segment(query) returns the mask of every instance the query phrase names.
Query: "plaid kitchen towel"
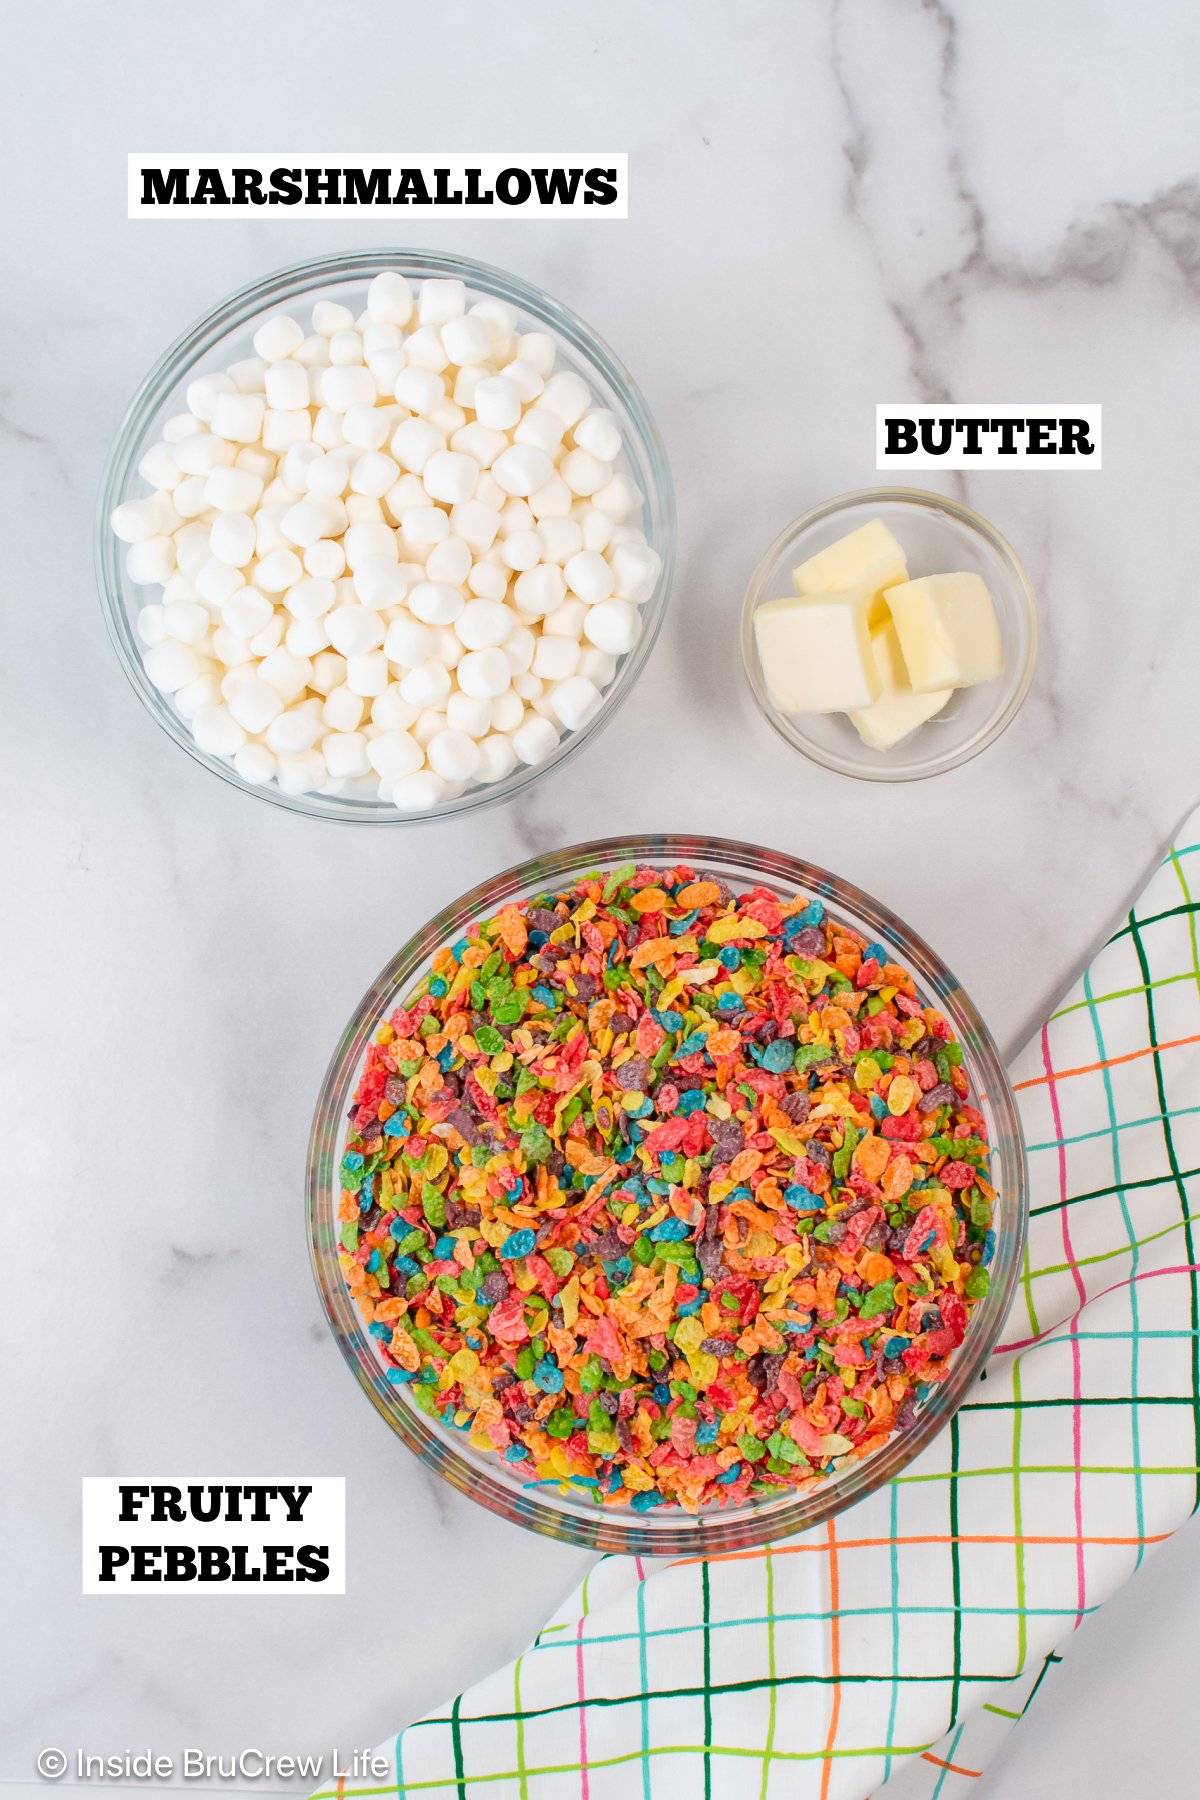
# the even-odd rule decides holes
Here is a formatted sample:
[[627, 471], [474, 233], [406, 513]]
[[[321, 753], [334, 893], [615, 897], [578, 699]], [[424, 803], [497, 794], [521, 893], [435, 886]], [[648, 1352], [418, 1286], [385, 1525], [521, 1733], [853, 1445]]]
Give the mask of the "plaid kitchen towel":
[[1197, 1506], [1200, 1424], [1194, 1206], [1200, 1198], [1200, 966], [1193, 884], [1200, 894], [1200, 811], [1184, 827], [1131, 913], [1012, 1069], [1030, 1155], [1031, 1226], [1019, 1293], [996, 1355], [954, 1420], [898, 1480], [816, 1531], [750, 1552], [661, 1563], [605, 1557], [521, 1657], [386, 1743], [391, 1779], [365, 1787], [344, 1783], [326, 1793], [532, 1800], [853, 1800], [884, 1790], [898, 1800], [942, 1800], [971, 1785], [1056, 1658], [1056, 1646]]

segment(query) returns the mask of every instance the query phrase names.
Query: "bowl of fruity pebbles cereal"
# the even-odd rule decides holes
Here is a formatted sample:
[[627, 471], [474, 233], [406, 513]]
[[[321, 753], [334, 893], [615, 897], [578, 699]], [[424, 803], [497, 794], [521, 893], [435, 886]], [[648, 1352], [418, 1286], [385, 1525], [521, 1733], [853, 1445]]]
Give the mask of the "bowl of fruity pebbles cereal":
[[318, 1106], [310, 1149], [310, 1219], [315, 1273], [332, 1331], [359, 1383], [397, 1435], [453, 1485], [512, 1521], [583, 1546], [644, 1555], [735, 1550], [813, 1526], [898, 1474], [952, 1416], [994, 1346], [1017, 1280], [1026, 1223], [1025, 1158], [1013, 1096], [991, 1037], [966, 994], [933, 951], [874, 899], [821, 869], [766, 849], [710, 838], [654, 837], [585, 844], [513, 867], [444, 909], [407, 943], [363, 997], [333, 1058]]

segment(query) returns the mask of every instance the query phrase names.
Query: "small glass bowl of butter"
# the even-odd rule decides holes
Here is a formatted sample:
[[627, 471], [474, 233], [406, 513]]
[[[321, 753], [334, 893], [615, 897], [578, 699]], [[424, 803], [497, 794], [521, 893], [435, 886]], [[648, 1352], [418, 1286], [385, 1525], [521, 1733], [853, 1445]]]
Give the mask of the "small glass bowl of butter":
[[1011, 546], [993, 526], [969, 508], [941, 494], [902, 487], [880, 487], [841, 495], [805, 513], [778, 536], [755, 569], [743, 606], [740, 640], [748, 679], [763, 714], [781, 737], [807, 757], [843, 774], [874, 780], [911, 780], [943, 772], [968, 760], [994, 741], [1015, 717], [1030, 687], [1037, 657], [1038, 627], [1033, 590]]

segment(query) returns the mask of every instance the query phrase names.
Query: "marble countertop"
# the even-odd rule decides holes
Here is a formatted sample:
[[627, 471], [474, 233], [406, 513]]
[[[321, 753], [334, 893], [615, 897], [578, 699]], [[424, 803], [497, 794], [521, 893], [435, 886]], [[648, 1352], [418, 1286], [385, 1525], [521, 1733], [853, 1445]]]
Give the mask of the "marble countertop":
[[[1192, 121], [1200, 16], [1182, 0], [1159, 0], [1155, 28], [1120, 0], [1011, 0], [1002, 8], [917, 0], [766, 1], [734, 13], [714, 1], [615, 0], [601, 11], [528, 0], [518, 13], [464, 0], [452, 10], [214, 0], [201, 13], [67, 1], [28, 12], [3, 82], [23, 165], [8, 193], [7, 362], [0, 407], [10, 683], [1, 715], [9, 876], [3, 1098], [9, 1191], [4, 1412], [11, 1464], [0, 1497], [4, 1608], [0, 1779], [23, 1794], [41, 1745], [292, 1750], [373, 1742], [521, 1646], [585, 1564], [583, 1555], [509, 1528], [440, 1485], [371, 1417], [328, 1338], [306, 1262], [302, 1167], [311, 1105], [335, 1037], [367, 983], [413, 927], [464, 887], [523, 855], [600, 834], [677, 828], [740, 835], [823, 861], [881, 897], [938, 947], [1013, 1051], [1086, 958], [1200, 789], [1194, 702], [1200, 622], [1193, 586], [1200, 351], [1200, 186]], [[409, 240], [477, 254], [530, 276], [582, 313], [625, 357], [663, 428], [679, 490], [681, 566], [668, 622], [645, 675], [609, 733], [517, 804], [409, 834], [365, 832], [289, 817], [217, 783], [170, 744], [137, 703], [106, 642], [91, 570], [92, 511], [102, 457], [133, 388], [167, 341], [224, 293], [286, 262], [414, 232]], [[788, 518], [830, 493], [872, 482], [874, 402], [902, 398], [1100, 400], [1106, 412], [1103, 473], [983, 473], [953, 484], [1015, 543], [1040, 596], [1044, 643], [1034, 692], [1007, 736], [971, 765], [925, 785], [856, 785], [802, 762], [760, 720], [735, 668], [737, 606], [759, 551]], [[630, 152], [628, 222], [126, 221], [124, 156], [132, 148], [569, 147], [582, 139]], [[305, 1602], [82, 1599], [77, 1555], [81, 1474], [185, 1471], [210, 1475], [345, 1474], [351, 1536], [349, 1594]], [[1183, 1685], [1200, 1576], [1193, 1528], [1080, 1632], [1056, 1684], [984, 1785], [1000, 1800], [1181, 1782], [1193, 1704]]]

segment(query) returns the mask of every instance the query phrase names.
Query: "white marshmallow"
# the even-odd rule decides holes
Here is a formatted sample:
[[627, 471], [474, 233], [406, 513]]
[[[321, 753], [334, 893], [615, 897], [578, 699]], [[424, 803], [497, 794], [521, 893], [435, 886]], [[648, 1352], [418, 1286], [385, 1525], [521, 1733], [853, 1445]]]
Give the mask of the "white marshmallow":
[[374, 698], [371, 703], [370, 720], [372, 728], [382, 732], [407, 730], [414, 721], [419, 709], [404, 699], [398, 682], [392, 681], [382, 694]]
[[400, 681], [400, 690], [404, 699], [411, 704], [426, 707], [444, 704], [451, 687], [451, 680], [448, 670], [440, 663], [430, 660], [412, 667]]
[[376, 498], [381, 498], [393, 487], [400, 473], [399, 465], [393, 458], [378, 450], [365, 450], [356, 461], [350, 474], [350, 487], [355, 494]]
[[477, 742], [465, 732], [448, 728], [434, 735], [427, 746], [426, 757], [431, 767], [444, 779], [451, 782], [468, 782], [476, 772], [481, 760]]
[[584, 633], [588, 640], [599, 649], [615, 656], [625, 654], [633, 648], [640, 633], [640, 619], [636, 608], [624, 600], [608, 599], [590, 607], [584, 626]]
[[537, 714], [529, 714], [512, 735], [510, 741], [517, 758], [526, 765], [534, 765], [547, 759], [553, 752], [559, 741], [559, 732], [549, 720]]
[[505, 570], [488, 561], [481, 560], [474, 565], [468, 576], [467, 585], [472, 595], [499, 603], [505, 600], [508, 590], [508, 576]]
[[611, 465], [601, 461], [586, 449], [577, 448], [568, 452], [559, 463], [559, 473], [571, 492], [582, 497], [595, 496], [610, 481], [612, 473]]
[[479, 744], [480, 758], [477, 779], [483, 783], [492, 783], [504, 780], [512, 773], [517, 764], [517, 755], [510, 737], [499, 732], [484, 738]]
[[469, 313], [446, 319], [441, 326], [442, 342], [451, 363], [460, 366], [484, 363], [489, 359], [491, 348], [491, 335], [484, 321]]
[[473, 739], [480, 739], [488, 733], [492, 725], [495, 701], [470, 696], [458, 689], [449, 694], [446, 704], [446, 715], [447, 725], [450, 729], [465, 733]]
[[536, 640], [532, 632], [523, 624], [517, 624], [503, 644], [503, 650], [511, 671], [514, 675], [526, 672], [530, 667], [536, 644]]
[[292, 587], [302, 579], [304, 571], [299, 559], [291, 549], [279, 549], [259, 560], [255, 570], [255, 585], [267, 594], [281, 593]]
[[285, 630], [284, 645], [292, 655], [308, 659], [330, 646], [330, 641], [323, 617], [310, 620], [294, 620]]
[[[354, 315], [348, 306], [327, 300], [320, 300], [314, 304], [312, 312], [312, 324], [313, 332], [321, 336], [330, 337], [337, 331], [350, 328], [354, 322]], [[370, 290], [368, 290], [368, 309], [370, 306]]]
[[450, 535], [431, 548], [427, 558], [425, 571], [429, 580], [459, 588], [467, 581], [472, 565], [472, 554], [470, 548], [462, 538]]
[[385, 730], [368, 741], [366, 754], [370, 765], [384, 782], [394, 782], [416, 772], [425, 761], [425, 754], [421, 747], [406, 729]]
[[578, 642], [582, 635], [586, 611], [586, 605], [575, 597], [567, 600], [552, 613], [545, 616], [542, 622], [542, 637], [551, 636], [566, 637]]
[[220, 698], [220, 691], [216, 678], [212, 673], [206, 671], [174, 692], [173, 703], [182, 717], [190, 721], [204, 707], [216, 704]]
[[367, 287], [367, 310], [370, 320], [402, 326], [412, 318], [414, 307], [412, 288], [406, 278], [394, 271], [386, 270], [377, 275]]
[[584, 548], [582, 529], [578, 521], [568, 517], [544, 517], [537, 522], [537, 531], [543, 546], [543, 560], [549, 563], [556, 563], [565, 568], [566, 563]]
[[531, 445], [543, 451], [554, 460], [558, 456], [564, 433], [564, 426], [562, 420], [539, 404], [525, 413], [514, 433], [515, 443]]
[[407, 598], [408, 606], [416, 618], [427, 624], [452, 624], [463, 612], [465, 604], [461, 589], [440, 583], [427, 581], [416, 584], [411, 590]]
[[346, 569], [345, 553], [340, 542], [333, 539], [324, 539], [304, 549], [302, 559], [306, 573], [316, 579], [337, 579]]
[[360, 365], [364, 360], [362, 339], [358, 331], [352, 326], [333, 333], [327, 342], [329, 365], [342, 367]]
[[243, 568], [254, 558], [256, 547], [256, 533], [254, 523], [246, 512], [222, 512], [213, 522], [210, 542], [213, 556], [223, 563], [235, 568]]
[[253, 345], [256, 354], [268, 363], [283, 360], [291, 356], [304, 340], [305, 334], [298, 322], [286, 315], [276, 315], [262, 324], [254, 334]]
[[346, 443], [360, 449], [378, 451], [387, 442], [390, 432], [388, 413], [384, 407], [352, 406], [343, 417], [343, 435]]
[[332, 688], [325, 698], [321, 714], [324, 724], [337, 732], [354, 732], [361, 722], [365, 708], [364, 699], [343, 683]]
[[546, 453], [529, 445], [513, 445], [494, 460], [491, 473], [505, 493], [527, 498], [552, 479], [554, 472], [554, 464]]
[[616, 415], [606, 409], [594, 409], [584, 414], [574, 426], [574, 442], [577, 447], [589, 452], [601, 462], [613, 464], [620, 453], [622, 440]]
[[401, 422], [393, 434], [390, 447], [393, 456], [402, 468], [420, 476], [431, 456], [445, 449], [446, 439], [434, 426], [424, 419], [413, 417]]
[[216, 395], [211, 424], [214, 436], [228, 441], [250, 444], [257, 442], [261, 438], [265, 416], [265, 401], [261, 396], [233, 391]]
[[232, 756], [246, 744], [247, 734], [226, 706], [216, 704], [202, 707], [194, 713], [191, 719], [191, 729], [197, 745], [202, 751], [215, 756]]
[[234, 756], [234, 768], [241, 779], [254, 785], [261, 785], [270, 781], [276, 773], [277, 765], [275, 756], [264, 746], [252, 742], [247, 744]]
[[[471, 456], [485, 474], [489, 471], [497, 456], [508, 447], [510, 439], [507, 433], [490, 429], [476, 420], [461, 426], [450, 435], [450, 446], [457, 452]], [[485, 485], [482, 474], [476, 493]]]
[[230, 373], [211, 372], [197, 378], [188, 384], [186, 391], [187, 404], [190, 414], [203, 422], [211, 425], [218, 396], [222, 393], [231, 393], [239, 390]]
[[311, 670], [309, 659], [296, 656], [281, 646], [265, 657], [259, 665], [259, 677], [270, 684], [280, 695], [286, 705], [300, 698], [306, 691]]
[[344, 682], [346, 670], [346, 660], [338, 653], [331, 649], [318, 653], [313, 659], [313, 672], [310, 678], [310, 686], [318, 696], [326, 696]]
[[616, 544], [612, 550], [611, 559], [617, 597], [635, 604], [641, 604], [650, 598], [656, 585], [661, 567], [661, 557], [649, 544], [632, 541]]
[[252, 736], [260, 736], [284, 709], [284, 701], [276, 689], [257, 675], [252, 674], [239, 681], [229, 701], [229, 709], [237, 723]]
[[569, 517], [572, 503], [571, 490], [558, 475], [554, 475], [550, 480], [528, 497], [530, 506], [539, 524], [539, 530], [543, 520]]
[[288, 794], [298, 794], [319, 790], [326, 778], [327, 771], [324, 759], [319, 750], [315, 748], [299, 755], [280, 757], [277, 762], [276, 777], [281, 791]]
[[569, 589], [587, 604], [591, 605], [610, 597], [614, 589], [613, 571], [604, 557], [595, 551], [581, 550], [569, 559], [564, 566], [564, 576]]
[[384, 692], [390, 679], [387, 660], [381, 649], [347, 657], [346, 685], [360, 697], [373, 699]]
[[370, 768], [367, 755], [368, 742], [364, 734], [358, 731], [348, 732], [330, 732], [322, 739], [320, 748], [329, 774], [335, 780], [347, 779], [367, 774]]
[[299, 755], [312, 748], [322, 733], [322, 721], [320, 716], [298, 706], [284, 711], [268, 726], [265, 736], [268, 747], [277, 755]]
[[460, 689], [473, 698], [492, 699], [503, 693], [510, 683], [511, 670], [502, 648], [486, 648], [465, 653], [457, 667], [457, 677]]
[[418, 305], [418, 317], [421, 325], [440, 326], [451, 320], [462, 317], [466, 310], [466, 291], [464, 283], [459, 279], [430, 277], [424, 280], [421, 286]]
[[333, 580], [325, 578], [300, 579], [284, 592], [284, 604], [293, 617], [300, 619], [314, 619], [322, 617], [334, 608], [336, 601], [336, 589]]
[[563, 571], [556, 565], [542, 563], [518, 575], [513, 585], [514, 602], [519, 611], [531, 617], [541, 617], [555, 609], [562, 601], [567, 590]]
[[472, 497], [478, 481], [479, 467], [470, 456], [448, 450], [439, 450], [429, 456], [422, 470], [422, 481], [427, 492], [433, 499], [451, 506], [465, 503]]
[[430, 659], [433, 646], [433, 636], [428, 626], [406, 611], [401, 613], [389, 623], [384, 641], [384, 650], [388, 660], [403, 668], [411, 669]]
[[448, 796], [447, 783], [432, 770], [420, 770], [391, 784], [389, 796], [393, 805], [402, 811], [429, 811]]
[[162, 613], [165, 635], [177, 641], [194, 646], [202, 642], [210, 628], [210, 616], [206, 607], [196, 600], [178, 599], [167, 602], [163, 607]]
[[477, 556], [483, 555], [491, 547], [500, 529], [501, 517], [497, 510], [479, 500], [477, 491], [476, 497], [454, 507], [450, 515], [450, 524], [452, 532], [463, 540]]
[[611, 683], [615, 676], [617, 668], [617, 659], [612, 655], [593, 646], [585, 646], [580, 666], [579, 673], [592, 681], [597, 687], [604, 689]]
[[151, 603], [141, 608], [137, 616], [135, 629], [142, 642], [148, 646], [161, 643], [167, 635], [163, 604]]
[[294, 410], [307, 407], [309, 403], [309, 385], [307, 371], [301, 363], [293, 360], [286, 360], [267, 366], [264, 378], [265, 403], [273, 409]]
[[497, 733], [515, 730], [524, 716], [524, 703], [514, 689], [510, 688], [490, 702], [491, 722], [492, 730]]
[[513, 532], [504, 539], [502, 550], [503, 561], [509, 569], [520, 572], [533, 568], [541, 560], [543, 548], [541, 539], [534, 529]]
[[250, 469], [242, 466], [222, 466], [213, 469], [204, 480], [204, 498], [208, 506], [225, 512], [251, 514], [262, 496], [264, 485], [263, 479]]
[[158, 512], [150, 499], [135, 499], [123, 503], [115, 508], [110, 517], [111, 527], [117, 537], [129, 545], [153, 538], [159, 531]]
[[593, 503], [598, 510], [608, 514], [618, 525], [641, 505], [640, 491], [618, 470], [605, 485], [592, 495]]
[[569, 637], [544, 635], [537, 641], [531, 667], [534, 674], [544, 681], [559, 682], [573, 675], [577, 670], [581, 655], [578, 641]]
[[176, 567], [176, 547], [169, 537], [159, 535], [131, 544], [126, 553], [125, 564], [130, 580], [139, 585], [164, 585]]
[[153, 685], [161, 691], [171, 693], [195, 680], [202, 672], [201, 660], [193, 648], [174, 639], [166, 638], [146, 651], [144, 662], [147, 675]]
[[323, 405], [338, 413], [345, 413], [353, 406], [375, 404], [378, 394], [376, 379], [369, 369], [360, 364], [330, 366], [323, 371], [320, 380], [320, 395]]
[[361, 604], [341, 605], [329, 612], [325, 621], [330, 643], [339, 653], [348, 658], [363, 655], [384, 644], [387, 626], [380, 614]]
[[467, 602], [454, 622], [456, 635], [467, 650], [480, 650], [501, 646], [511, 634], [517, 621], [511, 609], [499, 602], [485, 598], [474, 598]]
[[487, 377], [477, 385], [474, 396], [476, 416], [480, 424], [494, 430], [506, 432], [514, 428], [521, 418], [522, 408], [521, 394], [515, 382], [504, 375]]
[[566, 730], [578, 730], [593, 718], [601, 705], [603, 697], [598, 687], [586, 676], [576, 674], [553, 685], [549, 694], [552, 711]]

